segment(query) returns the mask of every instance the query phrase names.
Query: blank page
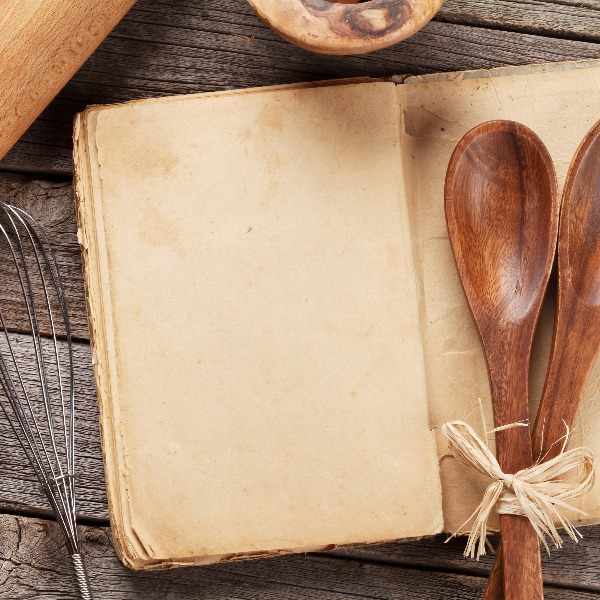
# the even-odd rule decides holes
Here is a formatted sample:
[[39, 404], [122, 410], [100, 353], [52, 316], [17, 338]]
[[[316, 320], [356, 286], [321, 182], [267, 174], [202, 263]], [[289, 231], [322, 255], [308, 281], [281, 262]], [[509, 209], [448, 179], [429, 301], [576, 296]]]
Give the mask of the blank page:
[[282, 89], [153, 100], [88, 110], [80, 120], [78, 172], [85, 256], [111, 513], [117, 545], [125, 562], [136, 567], [207, 562], [243, 555], [305, 550], [434, 534], [442, 527], [440, 484], [434, 435], [430, 432], [412, 253], [399, 154], [399, 115], [395, 84], [378, 82], [324, 87]]

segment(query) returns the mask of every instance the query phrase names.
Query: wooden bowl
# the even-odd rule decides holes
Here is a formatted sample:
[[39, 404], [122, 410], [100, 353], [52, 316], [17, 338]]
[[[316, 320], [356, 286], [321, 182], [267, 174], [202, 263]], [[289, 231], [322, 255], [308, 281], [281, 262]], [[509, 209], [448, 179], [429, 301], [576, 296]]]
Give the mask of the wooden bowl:
[[247, 0], [263, 20], [287, 40], [303, 48], [317, 53], [342, 55], [366, 53], [392, 45], [412, 35], [427, 23], [439, 9], [444, 0], [375, 0], [359, 3], [355, 0], [341, 0], [334, 2], [323, 0]]

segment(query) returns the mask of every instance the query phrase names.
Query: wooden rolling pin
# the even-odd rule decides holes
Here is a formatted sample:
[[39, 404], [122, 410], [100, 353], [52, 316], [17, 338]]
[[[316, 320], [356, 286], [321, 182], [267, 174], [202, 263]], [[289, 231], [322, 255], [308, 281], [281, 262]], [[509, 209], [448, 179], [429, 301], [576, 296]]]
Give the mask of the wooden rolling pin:
[[132, 6], [135, 0], [3, 0], [0, 4], [0, 72], [2, 79], [0, 90], [0, 158], [2, 158], [36, 118]]

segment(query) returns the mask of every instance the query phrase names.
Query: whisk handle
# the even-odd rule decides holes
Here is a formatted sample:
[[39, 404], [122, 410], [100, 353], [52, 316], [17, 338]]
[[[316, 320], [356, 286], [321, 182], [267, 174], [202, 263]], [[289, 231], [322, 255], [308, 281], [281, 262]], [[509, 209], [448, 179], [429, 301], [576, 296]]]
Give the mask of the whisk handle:
[[84, 555], [80, 553], [76, 553], [71, 555], [79, 588], [82, 600], [93, 600], [90, 584], [85, 562]]

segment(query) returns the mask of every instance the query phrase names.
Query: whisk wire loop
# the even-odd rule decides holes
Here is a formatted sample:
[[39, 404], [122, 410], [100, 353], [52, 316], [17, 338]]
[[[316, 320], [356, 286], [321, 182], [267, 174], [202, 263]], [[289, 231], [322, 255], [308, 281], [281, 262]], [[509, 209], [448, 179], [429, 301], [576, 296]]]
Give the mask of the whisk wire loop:
[[6, 313], [0, 305], [0, 393], [0, 406], [34, 470], [66, 539], [68, 551], [72, 557], [81, 595], [86, 600], [92, 597], [76, 525], [75, 484], [74, 361], [68, 310], [57, 261], [46, 233], [41, 225], [23, 209], [0, 202], [0, 246], [6, 246], [7, 252], [0, 252], [0, 260], [15, 277], [21, 297], [1, 298], [19, 318], [21, 325], [15, 328], [31, 330], [30, 343], [24, 343], [23, 338], [10, 331], [6, 319]]

